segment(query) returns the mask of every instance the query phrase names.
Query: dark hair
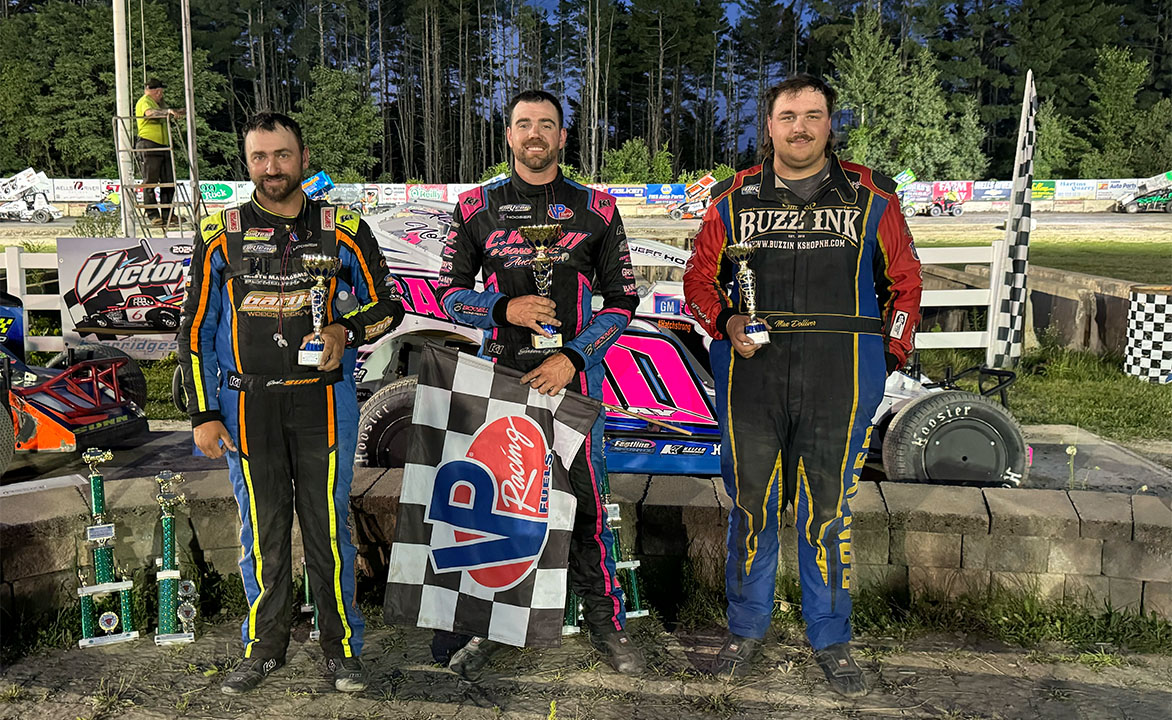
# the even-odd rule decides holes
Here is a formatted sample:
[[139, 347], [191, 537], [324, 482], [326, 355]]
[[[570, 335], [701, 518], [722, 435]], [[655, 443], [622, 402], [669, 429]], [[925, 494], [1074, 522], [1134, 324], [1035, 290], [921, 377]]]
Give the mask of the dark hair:
[[517, 94], [511, 99], [506, 107], [505, 112], [506, 126], [511, 126], [513, 113], [517, 104], [521, 102], [528, 102], [532, 103], [549, 102], [554, 106], [557, 112], [558, 122], [559, 129], [564, 126], [562, 106], [558, 98], [550, 93], [543, 90], [531, 90], [523, 91]]
[[[805, 73], [801, 73], [771, 87], [767, 90], [763, 100], [767, 108], [766, 118], [771, 117], [776, 100], [782, 95], [792, 95], [808, 89], [822, 94], [827, 104], [828, 117], [834, 114], [837, 92], [821, 78]], [[773, 154], [772, 140], [766, 128], [762, 128], [762, 139], [759, 146], [760, 157], [767, 158]], [[834, 143], [834, 134], [831, 130], [826, 149], [828, 156]]]
[[304, 149], [301, 127], [295, 120], [285, 114], [268, 111], [261, 111], [250, 117], [243, 127], [242, 138], [255, 131], [262, 130], [268, 132], [275, 132], [279, 126], [290, 131], [296, 138], [299, 152]]
[[149, 77], [145, 82], [145, 89], [152, 89], [165, 88], [164, 83], [156, 77]]

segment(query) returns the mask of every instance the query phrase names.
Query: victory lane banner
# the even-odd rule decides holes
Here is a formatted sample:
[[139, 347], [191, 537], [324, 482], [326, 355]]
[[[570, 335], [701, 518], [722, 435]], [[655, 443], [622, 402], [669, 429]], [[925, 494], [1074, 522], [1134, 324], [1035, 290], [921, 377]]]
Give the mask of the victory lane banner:
[[407, 624], [478, 636], [520, 647], [552, 647], [560, 644], [566, 598], [568, 556], [576, 505], [568, 480], [569, 468], [601, 411], [598, 401], [566, 391], [556, 396], [541, 395], [520, 384], [521, 373], [471, 355], [429, 344], [424, 348], [384, 605], [384, 618], [388, 623]]

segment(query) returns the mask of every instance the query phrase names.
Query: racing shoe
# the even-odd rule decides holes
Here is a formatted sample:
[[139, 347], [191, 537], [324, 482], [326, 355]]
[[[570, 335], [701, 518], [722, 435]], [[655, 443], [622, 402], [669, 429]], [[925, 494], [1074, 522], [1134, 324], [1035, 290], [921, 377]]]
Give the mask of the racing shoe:
[[838, 643], [814, 652], [814, 657], [816, 661], [823, 670], [832, 689], [841, 695], [848, 698], [856, 698], [866, 696], [869, 691], [862, 671], [856, 663], [851, 655], [848, 643]]
[[365, 671], [359, 658], [342, 658], [334, 657], [327, 659], [327, 667], [333, 674], [335, 689], [340, 692], [360, 692], [366, 689], [367, 685]]
[[240, 694], [253, 690], [270, 674], [284, 665], [284, 660], [275, 658], [245, 658], [225, 679], [221, 686], [222, 692], [226, 694]]
[[630, 639], [626, 631], [603, 633], [591, 633], [589, 637], [590, 644], [606, 659], [608, 663], [616, 672], [626, 675], [633, 675], [642, 674], [645, 670], [645, 664], [642, 652]]
[[717, 657], [718, 662], [716, 674], [738, 677], [746, 675], [750, 669], [752, 660], [762, 641], [761, 639], [740, 636], [730, 632]]
[[447, 667], [465, 680], [472, 683], [476, 683], [482, 678], [485, 667], [492, 658], [507, 647], [501, 643], [493, 641], [480, 637], [473, 637], [464, 647], [454, 653]]

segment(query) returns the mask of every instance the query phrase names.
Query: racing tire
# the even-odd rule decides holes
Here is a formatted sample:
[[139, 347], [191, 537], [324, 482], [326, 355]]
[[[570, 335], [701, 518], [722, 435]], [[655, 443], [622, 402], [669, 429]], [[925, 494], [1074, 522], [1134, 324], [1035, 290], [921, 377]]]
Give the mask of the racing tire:
[[183, 382], [182, 368], [177, 366], [173, 372], [171, 386], [171, 396], [174, 406], [182, 413], [188, 415], [188, 397]]
[[155, 309], [147, 313], [145, 318], [152, 327], [163, 329], [165, 331], [173, 331], [179, 329], [179, 314], [173, 311], [162, 309]]
[[15, 429], [13, 419], [11, 412], [6, 406], [0, 409], [0, 475], [4, 474], [9, 466], [15, 452]]
[[[119, 386], [125, 398], [133, 401], [145, 414], [148, 391], [145, 377], [138, 362], [122, 351], [111, 346], [89, 343], [83, 343], [73, 350], [73, 354], [75, 362], [97, 359], [120, 358], [127, 358], [128, 362], [123, 366], [117, 375]], [[44, 367], [51, 369], [63, 369], [67, 367], [68, 353], [62, 352], [54, 356]]]
[[1134, 202], [1129, 202], [1124, 207], [1124, 212], [1128, 214], [1136, 214], [1139, 210], [1138, 204]]
[[938, 217], [942, 216], [943, 212], [942, 208], [937, 205], [932, 205], [929, 209], [929, 215], [932, 217]]
[[53, 219], [52, 215], [47, 210], [41, 209], [37, 209], [31, 217], [32, 222], [39, 224], [43, 224], [52, 223]]
[[962, 205], [957, 204], [951, 208], [950, 212], [953, 217], [958, 217], [962, 215], [964, 211]]
[[674, 209], [669, 212], [669, 217], [673, 220], [679, 221], [683, 219], [683, 211], [678, 209]]
[[1170, 200], [1164, 204], [1164, 212], [1168, 213], [1172, 213], [1172, 200]]
[[916, 209], [912, 206], [904, 206], [902, 209], [902, 213], [905, 219], [912, 219], [916, 214]]
[[1028, 477], [1028, 451], [1019, 423], [1000, 405], [986, 397], [965, 391], [951, 390], [930, 393], [911, 400], [893, 418], [885, 435], [882, 452], [884, 471], [889, 481], [1019, 487], [1025, 485]]
[[400, 468], [404, 466], [409, 442], [409, 437], [418, 377], [408, 376], [382, 387], [362, 405], [359, 423], [357, 450], [355, 458], [356, 465], [367, 467]]

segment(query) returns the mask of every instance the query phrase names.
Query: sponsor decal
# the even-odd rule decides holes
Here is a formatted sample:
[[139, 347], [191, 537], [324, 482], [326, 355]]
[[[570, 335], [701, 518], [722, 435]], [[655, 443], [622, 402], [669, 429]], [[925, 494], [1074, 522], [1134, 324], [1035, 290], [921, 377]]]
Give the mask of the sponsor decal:
[[499, 207], [499, 212], [506, 213], [504, 212], [519, 213], [526, 213], [531, 212], [532, 206], [528, 204], [508, 204]]
[[533, 571], [548, 538], [549, 506], [552, 453], [542, 432], [534, 421], [522, 414], [493, 419], [476, 431], [465, 457], [446, 462], [437, 469], [432, 499], [425, 520], [433, 525], [431, 563], [436, 572], [466, 571], [472, 581], [491, 591], [501, 591], [516, 586]]
[[144, 261], [130, 263], [127, 251], [96, 254], [87, 258], [78, 272], [75, 285], [77, 296], [82, 303], [100, 291], [107, 290], [129, 290], [143, 287], [172, 285], [181, 282], [185, 276], [185, 267], [182, 261], [165, 261], [159, 254], [154, 254]]
[[320, 378], [293, 379], [272, 379], [266, 382], [266, 387], [278, 386], [285, 387], [307, 385], [317, 383]]
[[365, 327], [365, 340], [368, 341], [372, 340], [384, 333], [393, 323], [393, 318], [389, 317], [372, 324]]
[[285, 293], [258, 291], [251, 291], [241, 300], [240, 311], [251, 314], [265, 316], [275, 316], [280, 308], [287, 313], [294, 313], [308, 307], [310, 303], [310, 294], [308, 289]]
[[708, 447], [701, 445], [677, 444], [665, 444], [660, 451], [660, 455], [685, 455], [700, 456], [708, 454]]
[[505, 347], [503, 343], [499, 342], [490, 342], [487, 347], [487, 352], [494, 355], [498, 355], [504, 353]]
[[657, 321], [658, 328], [670, 330], [691, 331], [692, 327], [689, 323], [678, 321], [663, 319]]
[[550, 204], [547, 209], [547, 213], [550, 218], [556, 220], [570, 220], [574, 215], [572, 209], [565, 205], [560, 203], [558, 204]]
[[[736, 216], [740, 237], [745, 238], [774, 233], [804, 230], [821, 232], [842, 238], [854, 245], [858, 244], [857, 221], [861, 216], [861, 211], [854, 208], [824, 208], [811, 211], [792, 211], [769, 209], [756, 209], [743, 211]], [[769, 245], [759, 243], [763, 248]]]
[[242, 388], [243, 381], [241, 377], [236, 375], [229, 375], [227, 381], [227, 385], [229, 389], [238, 390]]
[[276, 244], [263, 242], [247, 242], [242, 246], [242, 250], [245, 255], [264, 256], [271, 256], [276, 254], [277, 250]]
[[752, 184], [743, 186], [740, 190], [740, 194], [745, 195], [758, 196], [760, 189], [760, 184]]
[[915, 432], [911, 443], [919, 448], [927, 446], [930, 436], [936, 428], [945, 423], [959, 418], [966, 417], [971, 413], [972, 405], [946, 407], [933, 417], [925, 420]]
[[896, 312], [894, 316], [889, 334], [890, 337], [897, 338], [902, 338], [905, 327], [908, 317], [908, 313], [902, 310]]
[[229, 184], [220, 182], [200, 182], [200, 192], [204, 200], [210, 202], [223, 203], [228, 201], [235, 196], [235, 187]]
[[610, 449], [620, 452], [646, 454], [654, 453], [655, 443], [648, 440], [633, 438], [616, 438], [611, 442]]

